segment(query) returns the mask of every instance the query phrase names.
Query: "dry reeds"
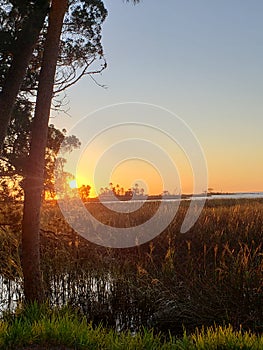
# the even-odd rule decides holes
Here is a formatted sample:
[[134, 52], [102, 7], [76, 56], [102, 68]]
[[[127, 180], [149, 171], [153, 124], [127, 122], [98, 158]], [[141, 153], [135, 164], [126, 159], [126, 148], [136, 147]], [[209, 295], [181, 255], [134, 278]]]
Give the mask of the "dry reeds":
[[[232, 200], [208, 200], [199, 220], [187, 234], [180, 234], [180, 227], [186, 212], [188, 204], [182, 203], [176, 217], [163, 233], [150, 242], [143, 245], [128, 249], [111, 249], [98, 246], [87, 241], [75, 233], [64, 220], [57, 206], [53, 204], [45, 204], [42, 216], [41, 246], [42, 268], [47, 294], [53, 304], [64, 304], [69, 303], [80, 308], [85, 315], [96, 323], [103, 322], [118, 329], [138, 329], [141, 325], [152, 326], [156, 329], [180, 331], [183, 325], [189, 329], [193, 329], [197, 326], [230, 323], [238, 330], [241, 323], [244, 328], [249, 328], [259, 332], [263, 330], [263, 249], [262, 245], [263, 223], [263, 200]], [[2, 264], [1, 274], [11, 280], [21, 275], [19, 260], [19, 227], [9, 226], [8, 234], [1, 232], [2, 247], [0, 251]], [[118, 216], [111, 213], [98, 203], [89, 203], [89, 210], [101, 221], [122, 227], [122, 222], [118, 221]], [[134, 225], [144, 222], [159, 206], [155, 203], [146, 203], [142, 212], [138, 211], [130, 216], [130, 224]]]

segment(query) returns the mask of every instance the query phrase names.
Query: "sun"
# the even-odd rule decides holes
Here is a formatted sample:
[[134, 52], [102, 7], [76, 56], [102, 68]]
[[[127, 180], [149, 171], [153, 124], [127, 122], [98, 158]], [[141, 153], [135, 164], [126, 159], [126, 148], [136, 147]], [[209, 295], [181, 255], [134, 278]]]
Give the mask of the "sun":
[[71, 180], [70, 182], [69, 180], [69, 185], [71, 189], [77, 188], [77, 181], [75, 180]]

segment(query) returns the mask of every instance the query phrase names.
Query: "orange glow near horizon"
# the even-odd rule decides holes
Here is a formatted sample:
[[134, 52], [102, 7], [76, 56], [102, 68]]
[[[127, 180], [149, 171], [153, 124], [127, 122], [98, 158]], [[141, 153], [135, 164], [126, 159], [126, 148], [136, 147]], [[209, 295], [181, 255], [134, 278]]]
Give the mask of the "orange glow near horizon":
[[89, 157], [90, 173], [88, 170], [84, 156], [79, 163], [76, 175], [76, 183], [78, 188], [84, 184], [92, 186], [91, 187], [90, 197], [98, 197], [101, 188], [109, 187], [110, 182], [114, 186], [118, 185], [118, 188], [126, 190], [133, 187], [138, 184], [140, 188], [144, 188], [144, 193], [149, 195], [160, 194], [164, 191], [168, 191], [172, 194], [189, 193], [193, 193], [193, 176], [189, 165], [185, 164], [178, 166], [178, 171], [182, 182], [180, 187], [180, 182], [174, 180], [171, 173], [171, 179], [165, 180], [156, 168], [148, 162], [138, 159], [130, 159], [122, 162], [116, 166], [108, 177], [104, 174], [96, 174], [94, 179], [94, 172], [92, 167], [95, 163]]
[[160, 175], [156, 169], [150, 164], [140, 160], [135, 160], [131, 159], [123, 162], [116, 166], [109, 178], [108, 181], [100, 181], [100, 176], [98, 173], [98, 178], [92, 179], [92, 177], [85, 176], [83, 171], [81, 171], [81, 167], [77, 174], [77, 186], [79, 187], [83, 184], [88, 184], [91, 186], [91, 190], [90, 197], [96, 197], [100, 193], [100, 189], [107, 187], [109, 188], [109, 184], [112, 183], [116, 188], [116, 185], [119, 189], [123, 188], [126, 192], [129, 188], [133, 188], [138, 183], [139, 189], [143, 188], [145, 194], [158, 194], [162, 193], [165, 189], [163, 186], [163, 181]]
[[[99, 135], [88, 144], [79, 157], [75, 173], [68, 169], [75, 176], [78, 188], [84, 184], [91, 186], [90, 196], [95, 197], [99, 195], [101, 188], [109, 187], [110, 182], [114, 186], [118, 185], [125, 190], [134, 187], [136, 183], [143, 189], [145, 194], [154, 195], [167, 191], [171, 194], [193, 193], [194, 185], [194, 178], [191, 166], [188, 159], [181, 148], [170, 138], [165, 134], [155, 129], [139, 125], [127, 125], [104, 131], [103, 135]], [[199, 188], [199, 193], [206, 190], [205, 188]]]
[[[109, 187], [110, 182], [116, 187], [116, 185], [127, 190], [133, 187], [137, 183], [148, 195], [160, 194], [164, 191], [168, 191], [172, 194], [177, 194], [181, 193], [190, 194], [194, 192], [194, 184], [195, 178], [189, 160], [179, 146], [174, 143], [168, 138], [154, 130], [150, 132], [154, 145], [157, 144], [170, 156], [171, 160], [175, 166], [173, 171], [166, 170], [165, 162], [161, 157], [157, 157], [154, 166], [145, 156], [145, 161], [139, 158], [125, 158], [126, 153], [131, 155], [131, 144], [125, 148], [124, 144], [118, 143], [122, 136], [126, 138], [129, 131], [131, 136], [135, 135], [141, 140], [146, 140], [149, 136], [149, 131], [142, 128], [137, 128], [129, 126], [129, 128], [122, 127], [118, 130], [119, 134], [112, 130], [106, 131], [103, 136], [93, 140], [83, 152], [78, 162], [77, 168], [75, 174], [70, 167], [70, 163], [67, 170], [75, 176], [78, 188], [83, 185], [91, 185], [90, 197], [95, 197], [99, 195], [101, 188]], [[260, 162], [259, 153], [255, 152], [247, 146], [243, 151], [238, 147], [235, 148], [226, 142], [221, 142], [224, 149], [219, 150], [215, 147], [207, 147], [201, 136], [200, 141], [203, 146], [207, 163], [208, 177], [208, 188], [212, 188], [216, 192], [259, 192], [263, 190], [262, 186], [263, 172], [263, 162]], [[198, 193], [205, 191], [205, 188], [200, 188]], [[111, 145], [117, 145], [117, 148], [111, 148]], [[134, 150], [140, 152], [140, 147]], [[151, 155], [149, 151], [146, 155]]]
[[[186, 163], [178, 165], [178, 171], [180, 175], [181, 183], [181, 192], [177, 185], [165, 188], [163, 184], [163, 180], [157, 170], [148, 163], [138, 160], [128, 160], [118, 165], [112, 172], [109, 177], [108, 181], [102, 181], [98, 178], [93, 181], [93, 175], [88, 173], [86, 167], [80, 162], [76, 176], [77, 187], [89, 184], [91, 187], [90, 197], [96, 197], [100, 192], [100, 187], [109, 187], [109, 183], [113, 183], [114, 186], [118, 185], [126, 190], [138, 183], [140, 188], [143, 187], [146, 194], [159, 194], [166, 190], [173, 194], [178, 193], [193, 193], [193, 177], [190, 165]], [[243, 162], [234, 162], [229, 158], [216, 159], [207, 157], [208, 161], [209, 187], [218, 192], [253, 192], [262, 191], [263, 167], [259, 163], [257, 171], [251, 172], [248, 164], [245, 172]]]

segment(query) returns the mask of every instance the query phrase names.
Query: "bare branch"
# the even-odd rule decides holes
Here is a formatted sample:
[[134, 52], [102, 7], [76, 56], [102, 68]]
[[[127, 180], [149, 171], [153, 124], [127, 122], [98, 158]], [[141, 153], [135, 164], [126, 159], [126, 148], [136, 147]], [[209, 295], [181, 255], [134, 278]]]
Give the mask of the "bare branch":
[[91, 75], [90, 74], [90, 78], [95, 82], [95, 84], [102, 88], [106, 89], [109, 87], [107, 85], [101, 84], [97, 82], [95, 78]]
[[[54, 91], [54, 94], [58, 94], [70, 87], [79, 81], [83, 76], [88, 75], [92, 75], [99, 74], [104, 70], [106, 69], [107, 65], [106, 61], [104, 61], [104, 63], [101, 67], [100, 69], [92, 71], [88, 71], [89, 66], [95, 61], [95, 57], [91, 62], [87, 62], [81, 73], [75, 76], [75, 78], [70, 78], [66, 84], [65, 83], [64, 85], [65, 81], [63, 83], [59, 84], [61, 87]], [[105, 88], [105, 86], [98, 84], [97, 83], [94, 78], [92, 78], [96, 83], [97, 85]]]

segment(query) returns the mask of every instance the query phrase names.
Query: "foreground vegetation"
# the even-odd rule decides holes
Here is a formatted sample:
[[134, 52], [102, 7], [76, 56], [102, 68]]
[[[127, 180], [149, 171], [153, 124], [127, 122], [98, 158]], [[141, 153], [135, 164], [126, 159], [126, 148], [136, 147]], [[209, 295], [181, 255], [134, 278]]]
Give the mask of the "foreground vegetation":
[[[243, 330], [261, 334], [263, 330], [263, 249], [262, 243], [263, 225], [263, 200], [208, 200], [198, 221], [188, 233], [180, 234], [180, 227], [188, 206], [186, 202], [182, 203], [175, 219], [160, 236], [142, 246], [126, 249], [109, 249], [94, 245], [77, 235], [65, 222], [56, 204], [45, 204], [42, 214], [41, 246], [42, 268], [47, 293], [51, 306], [71, 305], [96, 326], [100, 324], [117, 332], [128, 331], [138, 334], [142, 328], [154, 329], [154, 335], [161, 333], [167, 336], [171, 334], [182, 337], [185, 329], [189, 332], [194, 332], [198, 328], [231, 324], [233, 331], [239, 331], [241, 325]], [[13, 205], [12, 210], [3, 204], [1, 208], [0, 221], [0, 288], [1, 310], [16, 308], [14, 299], [23, 299], [20, 261], [20, 227], [21, 209], [19, 205]], [[159, 203], [146, 203], [142, 209], [124, 217], [122, 222], [99, 203], [87, 203], [88, 208], [99, 220], [112, 225], [133, 225], [143, 222], [155, 212]], [[169, 211], [169, 203], [165, 209]]]
[[180, 339], [173, 336], [165, 337], [159, 334], [155, 335], [151, 330], [143, 330], [135, 334], [128, 331], [119, 333], [115, 331], [106, 329], [100, 326], [94, 328], [91, 323], [88, 323], [86, 318], [78, 313], [67, 308], [57, 309], [52, 310], [46, 306], [37, 307], [35, 304], [23, 310], [17, 311], [16, 315], [12, 316], [5, 316], [4, 320], [0, 324], [0, 349], [27, 349], [34, 344], [34, 349], [65, 349], [64, 346], [68, 349], [115, 349], [113, 350], [122, 349], [147, 349], [151, 350], [158, 349], [211, 349], [263, 349], [263, 336], [257, 336], [251, 332], [235, 331], [231, 326], [221, 327], [211, 327], [207, 329], [196, 330], [193, 334], [189, 335], [185, 333]]

